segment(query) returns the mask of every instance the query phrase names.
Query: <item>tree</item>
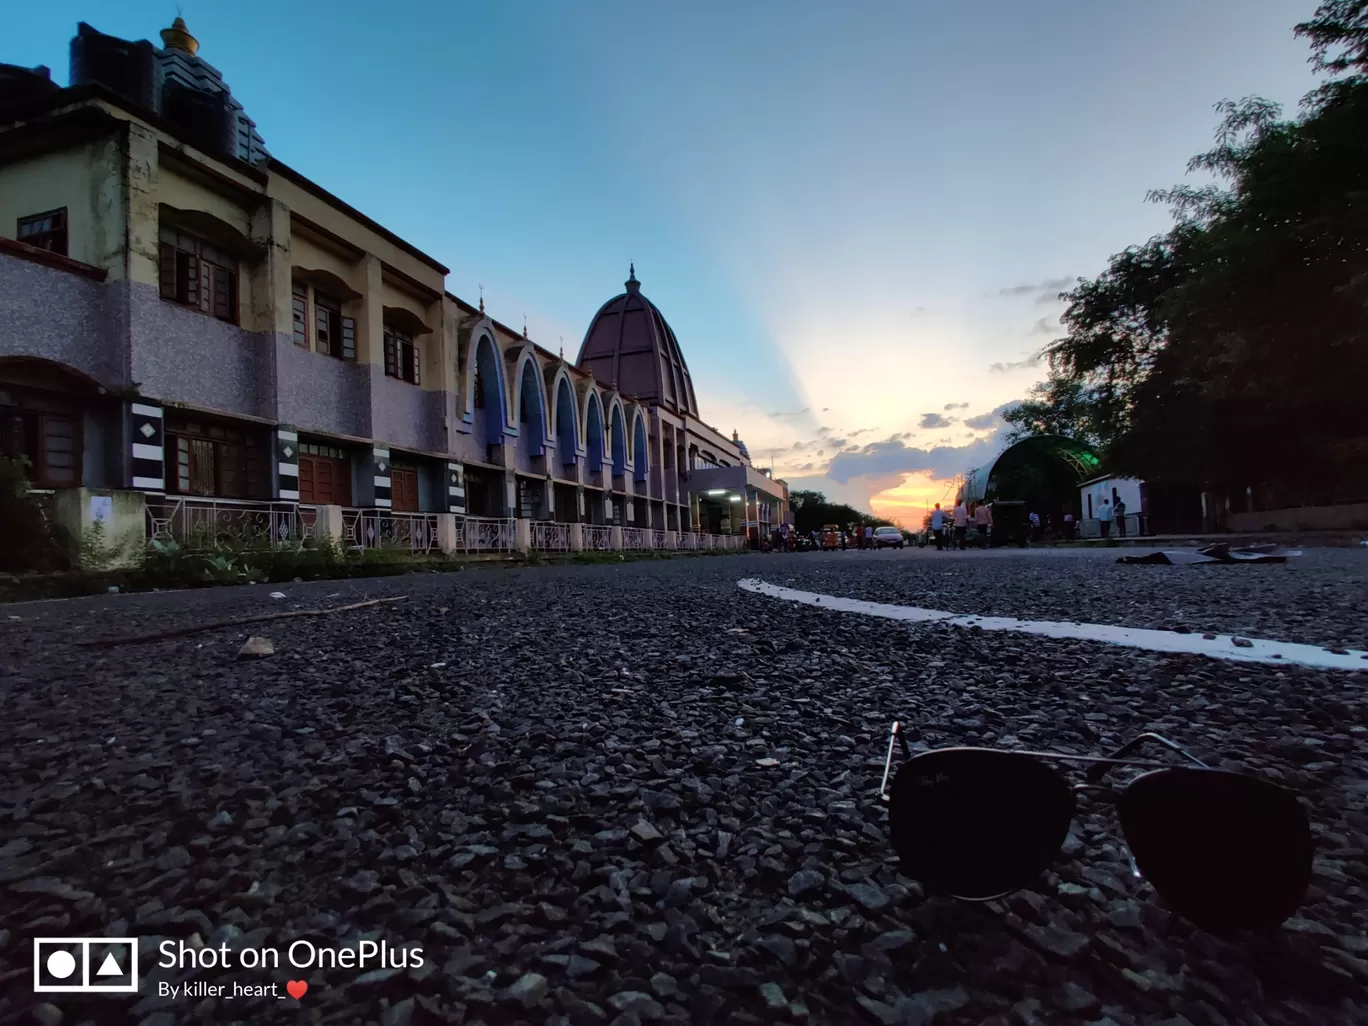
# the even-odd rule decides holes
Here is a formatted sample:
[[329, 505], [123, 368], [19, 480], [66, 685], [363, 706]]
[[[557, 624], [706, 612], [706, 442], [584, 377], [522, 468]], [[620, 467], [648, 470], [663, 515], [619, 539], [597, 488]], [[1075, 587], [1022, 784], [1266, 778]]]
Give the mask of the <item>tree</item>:
[[1046, 348], [1052, 373], [1009, 418], [1020, 434], [1058, 432], [1086, 439], [1104, 450], [1111, 471], [1200, 483], [1214, 489], [1266, 488], [1292, 501], [1327, 501], [1368, 490], [1368, 432], [1362, 413], [1363, 382], [1368, 379], [1368, 0], [1329, 0], [1294, 31], [1311, 42], [1313, 65], [1336, 78], [1305, 98], [1299, 117], [1285, 119], [1277, 105], [1256, 97], [1222, 102], [1214, 147], [1190, 161], [1189, 170], [1214, 174], [1217, 184], [1155, 191], [1149, 198], [1170, 205], [1175, 223], [1170, 232], [1113, 256], [1104, 272], [1067, 293], [1066, 335]]
[[1012, 427], [1007, 437], [1009, 443], [1034, 435], [1059, 435], [1079, 440], [1103, 450], [1113, 433], [1103, 405], [1095, 391], [1078, 378], [1052, 373], [1047, 380], [1034, 386], [1026, 399], [1005, 411], [1002, 416]]
[[831, 503], [823, 492], [809, 490], [796, 490], [790, 493], [790, 504], [794, 514], [795, 529], [804, 534], [821, 529], [825, 524], [834, 523], [842, 525], [857, 523], [861, 525], [879, 526], [890, 525], [889, 521], [862, 512], [846, 504]]

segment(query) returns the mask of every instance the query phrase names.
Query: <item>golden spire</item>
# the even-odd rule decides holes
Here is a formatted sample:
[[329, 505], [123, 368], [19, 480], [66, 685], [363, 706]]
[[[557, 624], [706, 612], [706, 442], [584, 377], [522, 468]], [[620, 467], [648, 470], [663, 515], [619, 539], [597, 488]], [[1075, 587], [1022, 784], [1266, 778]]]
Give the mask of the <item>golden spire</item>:
[[160, 35], [164, 45], [167, 49], [181, 50], [191, 55], [196, 55], [199, 45], [198, 41], [190, 34], [183, 18], [178, 16], [170, 28], [162, 30]]

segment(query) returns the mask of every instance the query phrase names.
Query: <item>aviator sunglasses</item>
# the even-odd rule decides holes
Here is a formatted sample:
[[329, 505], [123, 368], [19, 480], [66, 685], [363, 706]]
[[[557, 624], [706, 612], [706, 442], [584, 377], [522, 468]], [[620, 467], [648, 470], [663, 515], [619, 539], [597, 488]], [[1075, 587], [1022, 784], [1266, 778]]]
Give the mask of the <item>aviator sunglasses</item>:
[[[1299, 908], [1309, 886], [1314, 849], [1309, 822], [1296, 792], [1264, 779], [1209, 767], [1176, 744], [1154, 733], [1144, 733], [1107, 757], [966, 747], [935, 749], [913, 755], [899, 723], [893, 724], [879, 797], [887, 803], [891, 841], [905, 875], [922, 883], [929, 892], [972, 900], [989, 900], [1030, 885], [1044, 873], [1062, 849], [1080, 795], [1114, 802], [1134, 876], [1147, 880], [1175, 913], [1207, 932], [1218, 935], [1276, 928]], [[1141, 761], [1126, 758], [1147, 741], [1183, 756], [1187, 766]], [[1119, 788], [1103, 784], [1106, 773], [1121, 766], [1147, 770]], [[1073, 784], [1053, 764], [1088, 763], [1083, 783]], [[905, 761], [893, 772], [894, 750], [900, 744]]]

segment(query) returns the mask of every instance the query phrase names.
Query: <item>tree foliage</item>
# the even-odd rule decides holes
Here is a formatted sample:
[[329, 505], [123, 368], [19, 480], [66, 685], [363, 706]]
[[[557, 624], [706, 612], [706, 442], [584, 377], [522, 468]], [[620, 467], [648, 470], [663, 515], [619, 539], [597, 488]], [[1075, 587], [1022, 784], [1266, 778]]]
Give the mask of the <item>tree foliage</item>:
[[1368, 0], [1329, 0], [1294, 31], [1311, 42], [1313, 66], [1338, 77], [1307, 97], [1298, 116], [1286, 119], [1277, 105], [1256, 97], [1219, 103], [1220, 121], [1213, 148], [1193, 158], [1188, 170], [1213, 176], [1215, 184], [1154, 191], [1149, 198], [1169, 205], [1175, 220], [1170, 232], [1116, 254], [1101, 274], [1066, 293], [1065, 335], [1047, 347], [1051, 374], [1009, 418], [1019, 434], [1067, 433], [1102, 447], [1111, 470], [1148, 478], [1192, 481], [1214, 489], [1263, 488], [1312, 502], [1368, 494], [1368, 424], [1363, 415], [1368, 348]]
[[790, 504], [793, 511], [795, 528], [799, 533], [807, 534], [814, 530], [820, 530], [824, 525], [833, 523], [842, 525], [855, 524], [877, 526], [890, 525], [890, 521], [874, 517], [845, 504], [832, 503], [823, 492], [811, 490], [795, 490], [790, 493]]

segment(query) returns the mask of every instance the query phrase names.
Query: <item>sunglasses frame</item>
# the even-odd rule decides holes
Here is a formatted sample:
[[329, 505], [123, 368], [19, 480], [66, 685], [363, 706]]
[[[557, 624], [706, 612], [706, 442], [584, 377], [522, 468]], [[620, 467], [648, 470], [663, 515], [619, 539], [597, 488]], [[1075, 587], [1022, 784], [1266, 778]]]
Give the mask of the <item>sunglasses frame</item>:
[[[1259, 777], [1214, 769], [1176, 743], [1156, 733], [1146, 732], [1136, 736], [1107, 756], [1090, 756], [1019, 749], [957, 746], [927, 750], [914, 755], [907, 741], [900, 722], [893, 721], [878, 799], [891, 807], [890, 780], [895, 777], [893, 759], [895, 748], [900, 746], [905, 760], [900, 768], [906, 767], [918, 755], [955, 752], [975, 752], [1025, 756], [1046, 762], [1057, 761], [1087, 764], [1084, 783], [1071, 783], [1063, 773], [1051, 768], [1074, 799], [1080, 794], [1092, 794], [1119, 805], [1127, 791], [1136, 784], [1158, 776], [1154, 771], [1198, 769], [1230, 777], [1241, 777], [1277, 788], [1297, 799], [1307, 843], [1306, 879], [1309, 884], [1314, 847], [1309, 820], [1296, 792]], [[1129, 758], [1130, 754], [1146, 744], [1158, 745], [1182, 757], [1187, 765]], [[1130, 767], [1147, 770], [1118, 788], [1101, 783], [1108, 772], [1119, 767]], [[1130, 840], [1123, 833], [1122, 844], [1132, 875], [1139, 880], [1147, 879], [1137, 863]], [[983, 902], [1000, 898], [1009, 891], [980, 897], [955, 895], [959, 900]], [[1210, 926], [1201, 928], [1213, 933], [1217, 930]]]
[[[1150, 769], [1171, 769], [1174, 764], [1155, 761], [1128, 759], [1129, 755], [1146, 743], [1154, 743], [1182, 756], [1192, 765], [1206, 770], [1210, 767], [1176, 743], [1154, 732], [1145, 732], [1137, 736], [1108, 756], [1090, 756], [1007, 748], [978, 748], [974, 746], [952, 746], [946, 749], [927, 749], [929, 751], [966, 750], [989, 751], [1028, 756], [1041, 759], [1090, 764], [1085, 776], [1086, 783], [1071, 785], [1075, 794], [1092, 792], [1105, 794], [1115, 799], [1122, 792], [1101, 784], [1101, 780], [1111, 769], [1123, 766]], [[914, 758], [899, 721], [893, 721], [879, 794], [879, 801], [889, 802], [889, 782], [893, 772], [893, 758], [895, 747], [900, 746], [905, 762]]]

